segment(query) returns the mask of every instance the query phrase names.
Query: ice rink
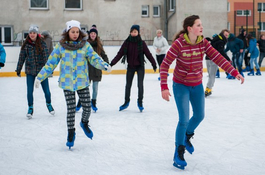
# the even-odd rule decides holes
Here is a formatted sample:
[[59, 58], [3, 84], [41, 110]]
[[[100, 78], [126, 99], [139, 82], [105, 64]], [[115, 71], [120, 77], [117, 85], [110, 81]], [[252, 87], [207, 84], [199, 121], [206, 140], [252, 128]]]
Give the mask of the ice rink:
[[[191, 140], [195, 148], [195, 152], [191, 155], [186, 151], [185, 158], [188, 164], [185, 170], [180, 170], [172, 166], [173, 160], [175, 131], [178, 120], [178, 114], [173, 95], [169, 102], [164, 101], [161, 96], [158, 74], [146, 74], [144, 85], [144, 110], [141, 114], [137, 107], [137, 82], [135, 76], [131, 94], [131, 100], [130, 105], [126, 110], [119, 112], [119, 107], [124, 101], [125, 75], [104, 75], [99, 85], [99, 91], [97, 105], [99, 109], [97, 113], [91, 112], [90, 124], [94, 134], [93, 141], [87, 138], [79, 125], [81, 112], [76, 113], [76, 139], [74, 147], [70, 150], [65, 145], [67, 137], [66, 116], [66, 105], [62, 89], [58, 88], [58, 76], [49, 79], [52, 96], [52, 104], [55, 110], [55, 116], [50, 115], [46, 107], [44, 95], [41, 88], [34, 90], [34, 112], [33, 119], [29, 120], [26, 117], [27, 110], [26, 87], [26, 77], [0, 78], [0, 175], [7, 175], [126, 175], [174, 175], [178, 174], [193, 175], [265, 175], [265, 73], [261, 76], [245, 77], [245, 82], [242, 86], [238, 80], [227, 80], [223, 71], [220, 78], [216, 80], [212, 95], [206, 99], [206, 115], [204, 120], [195, 132], [194, 139]], [[171, 73], [168, 81], [172, 96], [172, 74]], [[205, 72], [203, 83], [205, 87], [207, 79]]]

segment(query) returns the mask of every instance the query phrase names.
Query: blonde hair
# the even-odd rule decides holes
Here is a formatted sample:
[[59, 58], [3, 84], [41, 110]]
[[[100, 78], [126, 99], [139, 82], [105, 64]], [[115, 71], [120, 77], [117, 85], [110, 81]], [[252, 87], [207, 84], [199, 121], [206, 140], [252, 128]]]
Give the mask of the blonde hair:
[[156, 32], [156, 34], [161, 33], [161, 35], [163, 31], [160, 29], [159, 28]]

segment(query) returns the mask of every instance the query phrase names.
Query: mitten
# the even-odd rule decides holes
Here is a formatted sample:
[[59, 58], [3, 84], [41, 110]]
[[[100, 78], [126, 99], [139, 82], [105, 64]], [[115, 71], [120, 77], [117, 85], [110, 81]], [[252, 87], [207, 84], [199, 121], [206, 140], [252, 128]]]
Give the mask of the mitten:
[[4, 67], [5, 64], [4, 63], [0, 63], [0, 67]]
[[112, 66], [108, 65], [103, 66], [105, 67], [105, 71], [110, 72], [111, 72], [111, 67]]
[[39, 88], [41, 81], [37, 79], [36, 79], [34, 84], [35, 88]]

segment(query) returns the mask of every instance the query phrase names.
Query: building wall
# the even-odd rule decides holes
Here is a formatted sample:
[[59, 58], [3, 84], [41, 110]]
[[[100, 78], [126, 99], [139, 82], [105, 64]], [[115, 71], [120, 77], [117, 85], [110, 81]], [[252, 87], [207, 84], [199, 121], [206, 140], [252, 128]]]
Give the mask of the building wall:
[[[139, 24], [141, 27], [141, 35], [144, 40], [153, 40], [157, 29], [165, 30], [164, 7], [164, 0], [144, 0], [140, 1], [124, 0], [119, 0], [111, 1], [101, 0], [91, 1], [83, 0], [83, 10], [71, 11], [64, 9], [64, 0], [49, 0], [49, 10], [36, 10], [30, 9], [29, 0], [1, 0], [1, 4], [13, 4], [8, 6], [8, 8], [4, 5], [0, 5], [0, 25], [12, 25], [14, 30], [14, 36], [13, 40], [17, 41], [21, 41], [23, 31], [27, 31], [31, 23], [32, 24], [37, 24], [41, 31], [48, 30], [55, 41], [60, 39], [62, 31], [65, 27], [65, 22], [74, 19], [80, 21], [82, 26], [89, 28], [94, 24], [96, 24], [99, 31], [99, 34], [105, 45], [110, 44], [108, 40], [121, 40], [115, 44], [120, 45], [123, 40], [127, 38], [130, 28], [132, 24]], [[204, 27], [204, 32], [205, 36], [210, 36], [215, 33], [218, 33], [221, 29], [226, 28], [227, 23], [226, 6], [226, 0], [218, 1], [220, 0], [176, 0], [176, 12], [169, 21], [168, 30], [169, 41], [177, 31], [181, 30], [182, 26], [182, 22], [187, 15], [198, 14], [202, 19]], [[141, 9], [142, 5], [149, 5], [149, 17], [141, 17]], [[153, 5], [160, 5], [160, 17], [153, 17]], [[173, 12], [168, 12], [169, 16]]]

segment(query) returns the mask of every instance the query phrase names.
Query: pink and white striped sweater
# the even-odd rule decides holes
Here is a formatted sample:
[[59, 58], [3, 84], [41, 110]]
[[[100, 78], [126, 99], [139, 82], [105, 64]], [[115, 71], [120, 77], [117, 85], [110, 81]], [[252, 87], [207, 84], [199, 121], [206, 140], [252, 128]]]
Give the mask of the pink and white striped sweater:
[[174, 82], [183, 84], [187, 86], [196, 86], [202, 83], [203, 71], [203, 59], [204, 53], [216, 64], [234, 77], [238, 75], [238, 71], [215, 49], [211, 45], [207, 40], [202, 37], [198, 37], [196, 44], [192, 45], [188, 38], [187, 34], [183, 34], [173, 42], [162, 63], [160, 67], [161, 89], [162, 90], [168, 89], [167, 80], [167, 74], [170, 66], [175, 59], [176, 61], [176, 65], [173, 74], [173, 80]]

